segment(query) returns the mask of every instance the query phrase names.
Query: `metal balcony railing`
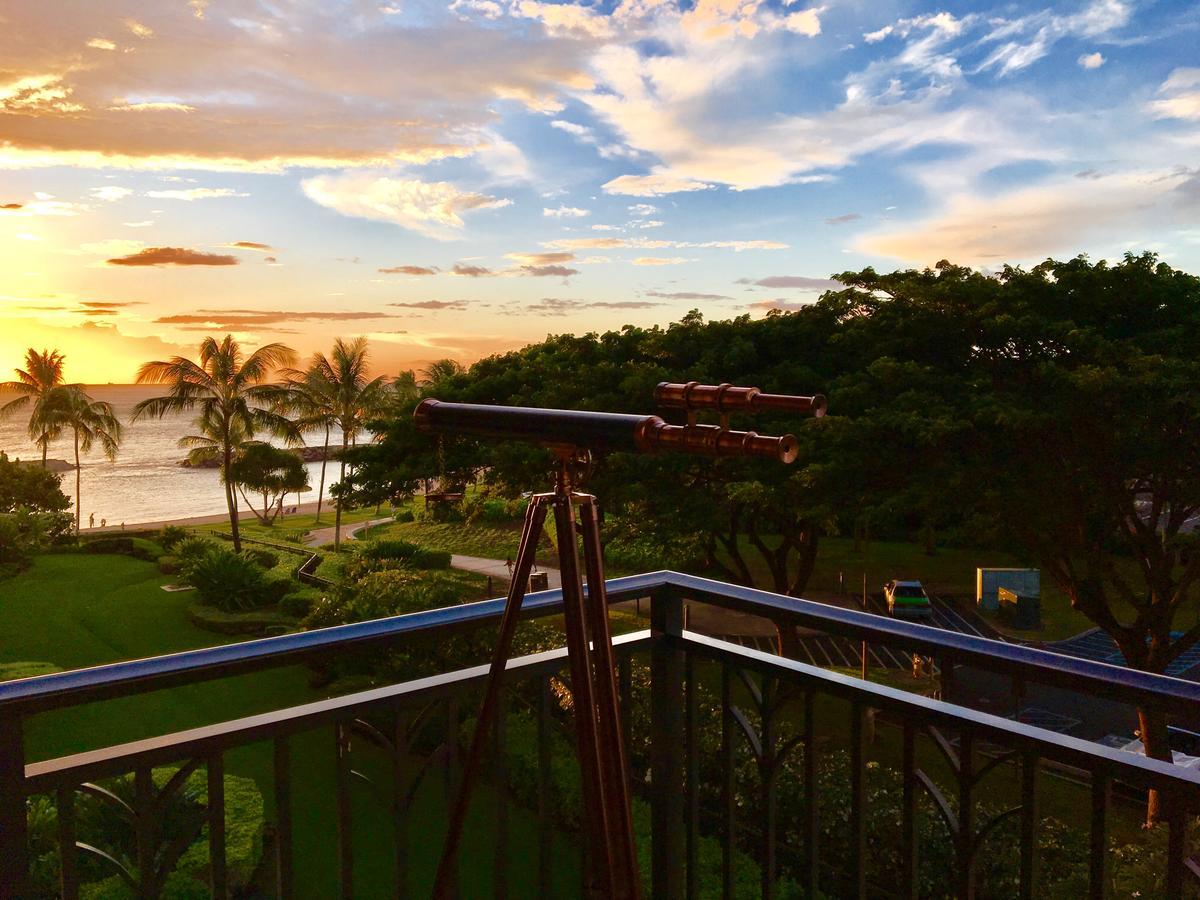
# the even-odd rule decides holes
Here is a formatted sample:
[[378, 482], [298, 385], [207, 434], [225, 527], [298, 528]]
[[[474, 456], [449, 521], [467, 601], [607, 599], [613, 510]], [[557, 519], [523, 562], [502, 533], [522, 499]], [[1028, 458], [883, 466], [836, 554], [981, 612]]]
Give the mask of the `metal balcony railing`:
[[[1188, 814], [1200, 808], [1200, 773], [944, 701], [864, 681], [692, 632], [685, 627], [685, 603], [705, 603], [935, 658], [946, 686], [965, 668], [1009, 679], [1015, 687], [1041, 683], [1195, 720], [1200, 712], [1200, 685], [675, 573], [658, 571], [608, 582], [609, 602], [650, 598], [650, 628], [615, 640], [622, 707], [646, 706], [647, 734], [637, 736], [627, 714], [625, 740], [649, 748], [629, 758], [647, 764], [632, 779], [651, 807], [651, 865], [645, 893], [659, 899], [697, 896], [701, 837], [721, 842], [721, 892], [733, 897], [736, 857], [746, 853], [758, 864], [762, 896], [773, 896], [782, 867], [812, 896], [918, 896], [918, 798], [932, 797], [953, 838], [953, 861], [943, 893], [964, 898], [974, 895], [976, 863], [998, 819], [1019, 819], [1019, 896], [1035, 897], [1038, 883], [1038, 794], [1048, 769], [1068, 769], [1087, 786], [1088, 797], [1074, 824], [1088, 833], [1090, 894], [1104, 896], [1114, 784], [1168, 795], [1167, 895], [1182, 897], [1196, 870], [1186, 852]], [[105, 857], [135, 896], [157, 896], [179, 852], [161, 846], [158, 822], [185, 778], [204, 769], [208, 788], [203, 822], [194, 823], [193, 839], [207, 825], [212, 896], [228, 897], [223, 766], [227, 753], [261, 741], [272, 745], [272, 883], [279, 896], [314, 895], [314, 887], [296, 884], [293, 743], [299, 734], [327, 729], [336, 770], [333, 826], [339, 883], [332, 891], [355, 897], [356, 857], [353, 743], [362, 737], [392, 762], [385, 805], [370, 813], [401, 824], [411, 810], [415, 740], [432, 729], [441, 734], [428, 758], [453, 785], [462, 721], [471, 715], [485, 665], [45, 761], [28, 762], [23, 723], [38, 713], [373, 649], [496, 623], [504, 601], [490, 601], [0, 684], [0, 897], [22, 897], [31, 892], [26, 799], [48, 794], [55, 802], [60, 897], [79, 897], [79, 854], [105, 854], [78, 835], [78, 797], [102, 792], [96, 780], [133, 773], [135, 790], [129, 809], [137, 849], [133, 862]], [[886, 887], [868, 882], [866, 737], [876, 714], [899, 731], [901, 747], [900, 869]], [[538, 744], [536, 807], [536, 894], [553, 897], [550, 876], [556, 826], [549, 798], [552, 683], [567, 668], [564, 649], [511, 660], [509, 684], [531, 683]], [[825, 747], [818, 700], [833, 696], [847, 710], [850, 808], [846, 846], [822, 847], [817, 762]], [[788, 753], [802, 748], [800, 833], [780, 846], [778, 788]], [[509, 895], [509, 793], [499, 789], [495, 822], [493, 892]], [[1017, 775], [1019, 803], [986, 822], [978, 814], [989, 777], [1006, 766]], [[749, 749], [761, 778], [758, 808], [739, 817], [735, 800], [735, 756]], [[397, 827], [393, 861], [396, 895], [407, 896], [412, 868], [406, 829]], [[932, 742], [951, 772], [949, 788], [919, 768], [917, 742]], [[700, 684], [706, 674], [713, 675], [720, 721], [700, 721]], [[558, 590], [529, 595], [524, 614], [545, 617], [561, 610]], [[720, 727], [718, 758], [701, 759], [699, 730]], [[648, 657], [649, 684], [636, 698], [631, 671]], [[181, 767], [166, 784], [154, 783], [152, 770], [169, 765]], [[716, 784], [702, 785], [702, 770], [717, 773]], [[503, 766], [496, 764], [491, 775], [503, 783]], [[505, 741], [502, 715], [495, 746]]]

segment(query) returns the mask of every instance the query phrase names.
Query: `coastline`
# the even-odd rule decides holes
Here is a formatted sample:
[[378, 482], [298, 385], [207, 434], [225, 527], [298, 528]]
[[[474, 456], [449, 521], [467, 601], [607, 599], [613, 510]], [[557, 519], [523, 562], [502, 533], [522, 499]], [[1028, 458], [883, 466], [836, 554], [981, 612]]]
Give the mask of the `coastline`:
[[[81, 529], [81, 534], [105, 533], [118, 532], [125, 530], [142, 530], [160, 528], [168, 525], [189, 526], [215, 524], [228, 521], [228, 513], [174, 518], [159, 520], [110, 524], [91, 528], [85, 527]], [[317, 500], [298, 504], [297, 512], [290, 515], [315, 514], [317, 506]], [[327, 497], [323, 505], [323, 511], [328, 511], [332, 517], [334, 506]], [[254, 513], [248, 510], [241, 510], [244, 518], [254, 519]], [[289, 516], [285, 515], [275, 520], [280, 523], [287, 523]]]

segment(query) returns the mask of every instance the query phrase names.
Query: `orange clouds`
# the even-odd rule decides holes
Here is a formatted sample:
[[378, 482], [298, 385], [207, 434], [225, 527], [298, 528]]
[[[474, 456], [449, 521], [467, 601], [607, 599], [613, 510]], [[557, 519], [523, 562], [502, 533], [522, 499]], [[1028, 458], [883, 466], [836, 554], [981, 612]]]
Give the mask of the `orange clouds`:
[[239, 260], [231, 255], [216, 254], [176, 247], [149, 247], [126, 256], [111, 258], [107, 260], [108, 265], [133, 267], [166, 265], [183, 266], [230, 266], [239, 264]]

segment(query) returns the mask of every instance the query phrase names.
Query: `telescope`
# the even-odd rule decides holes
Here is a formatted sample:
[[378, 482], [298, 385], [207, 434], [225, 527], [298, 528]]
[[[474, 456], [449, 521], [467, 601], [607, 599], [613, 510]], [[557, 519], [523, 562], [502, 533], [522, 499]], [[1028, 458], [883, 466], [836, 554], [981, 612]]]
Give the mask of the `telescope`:
[[[470, 749], [467, 755], [434, 886], [435, 900], [448, 900], [455, 895], [458, 849], [469, 803], [498, 710], [502, 680], [546, 517], [553, 509], [562, 586], [563, 617], [581, 777], [582, 823], [588, 855], [583, 896], [611, 900], [640, 900], [640, 885], [614, 657], [608, 618], [598, 504], [595, 496], [575, 491], [579, 470], [591, 451], [645, 453], [675, 452], [721, 457], [759, 457], [791, 464], [798, 454], [794, 435], [771, 436], [729, 428], [729, 414], [759, 412], [825, 415], [825, 397], [767, 394], [754, 387], [662, 382], [654, 392], [659, 408], [687, 411], [686, 425], [668, 424], [661, 416], [445, 402], [428, 397], [414, 409], [414, 424], [421, 432], [487, 439], [527, 441], [552, 449], [559, 460], [554, 492], [532, 495], [526, 513], [500, 628]], [[721, 424], [698, 424], [698, 411], [717, 411]], [[583, 568], [577, 551], [582, 543]]]
[[725, 417], [732, 411], [767, 411], [824, 414], [827, 405], [824, 396], [795, 396], [763, 393], [757, 389], [722, 385], [678, 384], [663, 382], [656, 388], [655, 397], [661, 407], [688, 410], [690, 419], [686, 425], [671, 425], [655, 414], [646, 415], [443, 402], [432, 398], [423, 399], [414, 412], [414, 425], [423, 432], [531, 442], [550, 447], [642, 453], [675, 452], [705, 455], [774, 458], [786, 464], [794, 461], [798, 451], [796, 439], [790, 434], [776, 437], [729, 429], [726, 417], [720, 425], [696, 424], [693, 412], [702, 409], [716, 409]]

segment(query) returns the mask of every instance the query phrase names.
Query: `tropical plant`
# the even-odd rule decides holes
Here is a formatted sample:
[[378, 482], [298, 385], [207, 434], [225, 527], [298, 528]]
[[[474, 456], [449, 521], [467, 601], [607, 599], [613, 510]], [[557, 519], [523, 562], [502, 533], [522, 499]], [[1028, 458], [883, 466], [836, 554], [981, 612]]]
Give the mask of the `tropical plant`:
[[419, 385], [426, 388], [433, 386], [459, 375], [465, 374], [466, 370], [462, 364], [453, 359], [445, 358], [431, 362], [427, 368], [422, 370]]
[[303, 432], [324, 431], [317, 505], [314, 525], [319, 524], [322, 510], [330, 437], [335, 417], [335, 386], [327, 379], [325, 368], [318, 363], [319, 353], [304, 372], [294, 371], [286, 373], [288, 390], [286, 409], [293, 416], [297, 428]]
[[28, 429], [29, 436], [41, 450], [42, 468], [46, 468], [48, 444], [60, 436], [62, 427], [49, 413], [48, 404], [55, 389], [64, 386], [63, 375], [65, 356], [56, 350], [44, 350], [40, 353], [30, 347], [25, 353], [25, 369], [14, 369], [17, 380], [0, 384], [0, 390], [17, 392], [19, 396], [0, 406], [0, 419], [8, 417], [19, 410], [31, 407]]
[[[309, 475], [301, 459], [293, 452], [256, 441], [246, 443], [233, 461], [231, 476], [236, 487], [261, 524], [270, 526], [280, 512], [284, 495], [309, 490]], [[247, 490], [261, 496], [262, 508], [260, 512], [245, 494]]]
[[62, 490], [60, 475], [35, 466], [10, 460], [6, 453], [0, 450], [0, 513], [11, 513], [23, 508], [38, 512], [61, 514], [70, 507], [70, 500]]
[[235, 552], [226, 547], [215, 547], [197, 558], [189, 565], [185, 573], [189, 583], [196, 588], [202, 603], [216, 607], [227, 612], [242, 612], [267, 605], [271, 600], [264, 569], [248, 554]]
[[88, 453], [97, 443], [108, 460], [114, 460], [122, 439], [122, 427], [109, 402], [94, 400], [79, 384], [55, 388], [46, 404], [48, 414], [61, 428], [70, 430], [73, 435], [75, 470], [75, 532], [79, 534], [81, 522], [81, 453]]
[[285, 386], [266, 383], [275, 370], [286, 367], [295, 360], [294, 350], [279, 343], [266, 344], [247, 356], [231, 334], [221, 340], [209, 336], [200, 345], [198, 362], [178, 356], [169, 360], [147, 362], [138, 371], [137, 382], [169, 385], [169, 394], [143, 401], [135, 406], [133, 416], [135, 421], [144, 415], [160, 418], [168, 412], [199, 410], [196, 422], [201, 434], [182, 438], [179, 445], [218, 458], [230, 519], [230, 526], [235, 550], [241, 550], [237, 496], [229, 474], [237, 449], [258, 432], [266, 432], [294, 444], [300, 441], [298, 428], [278, 409], [288, 396]]
[[329, 357], [319, 353], [314, 355], [309, 370], [313, 382], [324, 383], [322, 390], [331, 402], [331, 423], [341, 431], [342, 445], [339, 461], [339, 482], [342, 489], [337, 493], [335, 510], [335, 549], [340, 549], [340, 528], [345, 489], [346, 452], [362, 430], [366, 421], [378, 411], [386, 396], [387, 377], [368, 378], [369, 364], [368, 344], [365, 338], [360, 337], [352, 341], [336, 340]]

